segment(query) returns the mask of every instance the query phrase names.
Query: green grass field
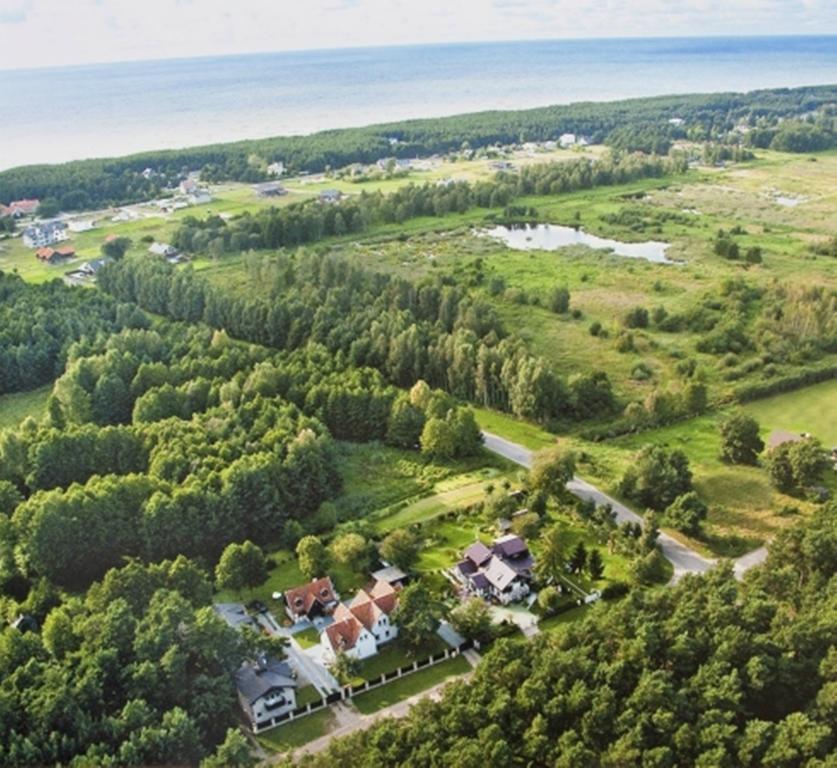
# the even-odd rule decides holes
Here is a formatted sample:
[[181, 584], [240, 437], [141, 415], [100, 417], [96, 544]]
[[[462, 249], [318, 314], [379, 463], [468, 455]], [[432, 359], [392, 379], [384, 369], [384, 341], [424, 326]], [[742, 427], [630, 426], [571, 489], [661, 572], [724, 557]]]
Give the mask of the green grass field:
[[267, 751], [281, 753], [304, 745], [313, 740], [329, 733], [336, 723], [335, 716], [329, 707], [314, 713], [300, 718], [272, 729], [256, 737], [260, 745]]
[[47, 400], [53, 388], [49, 385], [32, 391], [13, 393], [0, 396], [0, 429], [17, 427], [29, 415], [38, 420], [45, 414]]
[[434, 666], [412, 673], [404, 677], [353, 698], [353, 704], [362, 714], [370, 714], [424, 691], [451, 678], [467, 673], [471, 668], [467, 661], [461, 655], [439, 663]]
[[448, 648], [447, 644], [438, 636], [434, 636], [420, 648], [413, 651], [407, 648], [403, 641], [399, 638], [382, 646], [377, 654], [361, 661], [357, 681], [373, 680], [400, 667], [409, 665], [416, 661], [442, 652]]
[[756, 419], [762, 427], [762, 434], [765, 439], [771, 431], [780, 429], [795, 432], [807, 432], [819, 438], [826, 448], [837, 446], [837, 380], [831, 380], [792, 392], [778, 395], [749, 403], [743, 409]]

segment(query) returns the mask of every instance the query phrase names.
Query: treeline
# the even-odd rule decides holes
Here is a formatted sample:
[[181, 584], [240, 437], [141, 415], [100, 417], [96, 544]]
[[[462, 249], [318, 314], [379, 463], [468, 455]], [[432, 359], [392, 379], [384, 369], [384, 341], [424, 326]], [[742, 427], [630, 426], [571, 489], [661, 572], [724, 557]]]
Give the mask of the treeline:
[[822, 151], [837, 146], [837, 118], [824, 116], [815, 121], [795, 120], [783, 121], [774, 126], [759, 126], [750, 131], [746, 137], [746, 143], [750, 146], [794, 153]]
[[[280, 159], [291, 172], [306, 171], [317, 172], [357, 162], [370, 163], [388, 155], [405, 158], [497, 144], [554, 140], [567, 131], [628, 149], [659, 150], [678, 133], [667, 121], [676, 117], [701, 140], [723, 136], [741, 120], [773, 126], [778, 120], [818, 110], [837, 101], [837, 87], [822, 86], [722, 94], [669, 96], [604, 103], [580, 103], [509, 112], [495, 111], [441, 118], [408, 121], [317, 133], [307, 136], [282, 137], [182, 149], [141, 153], [121, 158], [78, 161], [63, 164], [20, 167], [0, 173], [0, 202], [29, 197], [56, 200], [65, 211], [132, 202], [159, 196], [161, 189], [187, 170], [202, 170], [208, 179], [250, 181], [265, 179], [266, 164]], [[159, 175], [146, 180], [141, 173], [149, 167]]]
[[40, 632], [6, 626], [0, 633], [0, 763], [7, 766], [84, 765], [109, 766], [196, 765], [223, 737], [235, 720], [236, 701], [230, 677], [245, 658], [252, 658], [265, 643], [253, 633], [244, 636], [226, 625], [211, 608], [212, 587], [203, 571], [185, 558], [148, 566], [133, 563], [108, 573], [85, 594], [63, 599], [56, 590], [43, 582], [21, 606], [29, 622], [40, 628]]
[[191, 270], [177, 270], [163, 260], [131, 257], [102, 269], [98, 285], [121, 300], [134, 302], [155, 313], [225, 329], [234, 337], [279, 349], [294, 350], [313, 342], [320, 345], [344, 365], [378, 369], [390, 383], [406, 388], [422, 378], [433, 388], [443, 389], [455, 397], [545, 423], [609, 414], [616, 404], [607, 375], [597, 371], [565, 382], [545, 361], [530, 354], [523, 342], [507, 335], [493, 309], [484, 300], [441, 278], [423, 280], [416, 284], [387, 275], [369, 272], [329, 254], [280, 254], [253, 261], [251, 280], [261, 286], [260, 295], [237, 296], [223, 287], [215, 286]]
[[558, 633], [543, 633], [528, 643], [498, 641], [466, 682], [451, 684], [438, 702], [423, 701], [403, 719], [386, 719], [361, 732], [332, 742], [325, 752], [302, 759], [302, 765], [318, 768], [455, 765], [461, 768], [478, 768], [485, 765], [548, 765], [556, 768], [628, 766], [739, 766], [743, 768], [823, 768], [834, 759], [834, 690], [837, 680], [833, 640], [837, 608], [834, 591], [837, 562], [837, 508], [821, 508], [809, 522], [781, 532], [771, 544], [767, 565], [752, 572], [743, 585], [735, 581], [731, 567], [720, 567], [701, 577], [689, 576], [673, 589], [634, 592], [618, 604], [599, 604], [584, 621], [569, 624]]
[[70, 289], [59, 280], [35, 286], [27, 284], [19, 276], [0, 271], [0, 394], [32, 389], [52, 381], [63, 371], [68, 347], [76, 340], [102, 332], [109, 333], [128, 327], [139, 327], [148, 321], [135, 307], [119, 304], [110, 297], [97, 293], [91, 295]]
[[229, 221], [215, 215], [202, 219], [187, 217], [175, 232], [172, 243], [181, 250], [219, 256], [225, 253], [296, 246], [314, 242], [326, 237], [361, 232], [376, 225], [398, 223], [417, 217], [443, 217], [451, 213], [464, 213], [473, 208], [502, 208], [518, 196], [556, 194], [686, 171], [687, 164], [684, 158], [641, 157], [616, 153], [594, 161], [582, 158], [566, 162], [541, 164], [522, 168], [519, 174], [500, 173], [492, 182], [408, 185], [388, 194], [364, 192], [339, 203], [325, 206], [315, 201], [245, 213]]

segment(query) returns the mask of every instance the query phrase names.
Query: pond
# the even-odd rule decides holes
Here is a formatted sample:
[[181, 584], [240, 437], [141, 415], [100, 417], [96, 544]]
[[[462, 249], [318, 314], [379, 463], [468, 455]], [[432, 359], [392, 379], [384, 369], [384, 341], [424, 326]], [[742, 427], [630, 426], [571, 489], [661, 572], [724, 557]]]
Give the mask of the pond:
[[617, 255], [628, 258], [643, 259], [657, 263], [671, 264], [675, 262], [667, 258], [666, 254], [669, 244], [664, 242], [650, 241], [631, 243], [600, 237], [590, 234], [581, 229], [551, 224], [536, 224], [538, 225], [497, 226], [479, 232], [501, 241], [514, 250], [553, 250], [574, 245], [584, 245], [591, 248], [611, 251]]

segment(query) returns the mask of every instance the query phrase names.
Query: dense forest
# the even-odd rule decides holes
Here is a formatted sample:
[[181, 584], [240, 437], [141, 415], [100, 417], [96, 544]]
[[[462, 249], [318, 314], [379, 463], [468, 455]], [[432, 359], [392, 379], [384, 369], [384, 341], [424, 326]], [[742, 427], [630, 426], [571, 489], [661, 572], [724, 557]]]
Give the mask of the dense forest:
[[[201, 170], [208, 180], [262, 181], [267, 164], [280, 159], [291, 172], [316, 172], [357, 162], [370, 163], [387, 156], [407, 157], [520, 142], [554, 140], [567, 131], [629, 150], [666, 150], [674, 138], [693, 138], [697, 140], [723, 137], [741, 122], [770, 131], [755, 145], [766, 146], [777, 137], [777, 147], [800, 152], [820, 148], [823, 141], [834, 142], [833, 122], [793, 129], [784, 125], [777, 130], [778, 120], [833, 109], [837, 94], [834, 86], [754, 91], [746, 94], [681, 95], [627, 100], [610, 103], [581, 103], [510, 112], [493, 111], [435, 119], [415, 120], [350, 129], [325, 131], [306, 136], [282, 137], [184, 149], [147, 152], [120, 158], [76, 161], [63, 164], [20, 167], [0, 173], [0, 202], [29, 197], [54, 200], [66, 211], [146, 200], [157, 196], [180, 175], [189, 170]], [[156, 174], [147, 179], [141, 174], [149, 167]], [[677, 117], [683, 126], [672, 125], [668, 121]]]
[[835, 575], [837, 568], [837, 507], [833, 504], [806, 523], [784, 532], [772, 544], [766, 566], [751, 573], [743, 585], [735, 581], [730, 568], [721, 568], [701, 577], [688, 577], [675, 588], [632, 593], [620, 603], [599, 605], [585, 621], [568, 625], [559, 635], [543, 635], [530, 642], [498, 641], [467, 681], [453, 684], [440, 701], [423, 700], [402, 720], [385, 720], [355, 735], [333, 742], [325, 752], [301, 762], [313, 768], [383, 766], [481, 768], [486, 765], [612, 768], [683, 766], [757, 768], [823, 768], [834, 764], [837, 679]]
[[523, 195], [559, 194], [577, 190], [628, 182], [641, 178], [652, 178], [684, 172], [688, 164], [684, 157], [665, 158], [630, 155], [616, 152], [597, 160], [577, 159], [561, 163], [547, 163], [524, 167], [520, 173], [500, 173], [494, 180], [476, 183], [458, 182], [447, 185], [430, 184], [408, 185], [388, 194], [366, 192], [338, 203], [324, 206], [316, 201], [260, 210], [254, 214], [246, 213], [228, 221], [217, 215], [205, 218], [187, 217], [175, 233], [172, 244], [185, 251], [219, 256], [225, 253], [268, 248], [292, 247], [318, 241], [325, 237], [361, 232], [375, 225], [399, 223], [418, 217], [443, 217], [451, 213], [464, 213], [473, 208], [504, 208], [514, 199]]
[[177, 269], [163, 260], [130, 257], [102, 269], [98, 284], [121, 301], [135, 302], [149, 311], [180, 320], [201, 321], [230, 333], [233, 337], [284, 350], [299, 349], [311, 343], [322, 345], [339, 363], [380, 370], [393, 385], [410, 386], [420, 378], [462, 400], [478, 403], [545, 423], [610, 414], [616, 405], [606, 373], [595, 372], [565, 382], [545, 361], [530, 354], [524, 343], [508, 334], [487, 302], [440, 278], [414, 283], [358, 268], [332, 255], [280, 253], [262, 263], [259, 283], [266, 288], [262, 296], [240, 296], [212, 284], [192, 270]]
[[69, 346], [84, 336], [94, 336], [100, 332], [109, 333], [125, 328], [143, 327], [148, 319], [133, 305], [118, 304], [108, 296], [98, 292], [88, 295], [81, 292], [68, 290], [62, 282], [56, 281], [36, 286], [25, 283], [19, 276], [0, 271], [0, 394], [31, 389], [52, 381], [63, 371]]

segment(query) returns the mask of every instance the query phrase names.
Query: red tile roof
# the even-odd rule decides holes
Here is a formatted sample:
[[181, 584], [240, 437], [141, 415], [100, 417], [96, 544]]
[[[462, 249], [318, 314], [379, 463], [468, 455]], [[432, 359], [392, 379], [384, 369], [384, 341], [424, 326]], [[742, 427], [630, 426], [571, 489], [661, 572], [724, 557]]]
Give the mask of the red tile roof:
[[363, 629], [361, 623], [353, 617], [336, 622], [326, 627], [325, 632], [332, 647], [336, 652], [350, 650], [355, 646]]
[[286, 604], [293, 614], [297, 616], [307, 615], [317, 602], [324, 607], [328, 604], [337, 601], [330, 577], [323, 577], [301, 586], [286, 591], [284, 596]]
[[46, 261], [50, 260], [56, 253], [56, 251], [49, 247], [44, 247], [36, 249], [36, 256], [39, 260]]

